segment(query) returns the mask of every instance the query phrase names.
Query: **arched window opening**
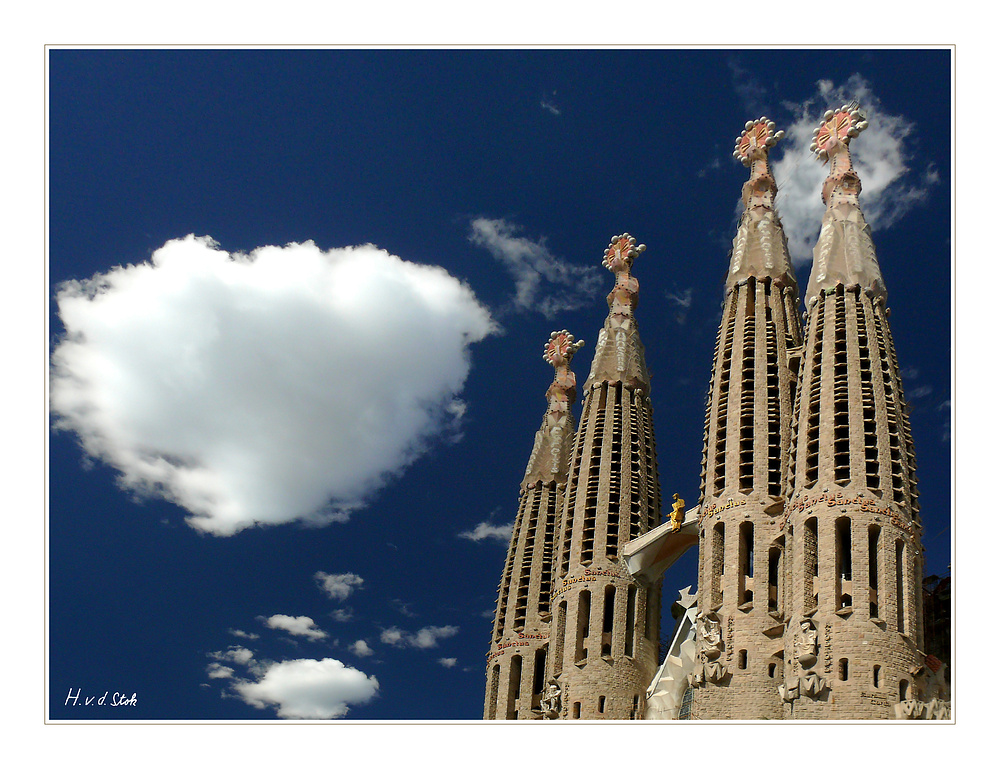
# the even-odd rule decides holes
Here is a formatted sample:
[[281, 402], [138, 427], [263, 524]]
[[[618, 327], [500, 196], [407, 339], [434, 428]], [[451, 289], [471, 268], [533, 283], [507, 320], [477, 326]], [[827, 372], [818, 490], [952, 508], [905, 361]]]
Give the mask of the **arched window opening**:
[[579, 663], [587, 658], [588, 652], [586, 645], [586, 641], [589, 636], [590, 626], [591, 604], [591, 593], [585, 590], [580, 593], [578, 607], [576, 641], [575, 662]]
[[879, 554], [880, 526], [873, 525], [868, 528], [868, 559], [869, 581], [869, 610], [871, 618], [879, 618]]
[[510, 674], [509, 672], [508, 686], [506, 720], [517, 720], [518, 701], [520, 690], [521, 681], [522, 659], [518, 654], [511, 658]]
[[634, 653], [635, 618], [636, 608], [636, 595], [637, 593], [635, 585], [629, 585], [627, 592], [626, 627], [624, 650], [625, 656], [631, 657]]
[[853, 605], [851, 539], [851, 520], [847, 516], [836, 519], [835, 526], [836, 560], [837, 572], [837, 609], [843, 609]]
[[740, 608], [750, 608], [747, 604], [752, 605], [754, 592], [754, 570], [753, 566], [754, 556], [754, 527], [752, 521], [743, 521], [739, 527], [739, 549], [738, 558], [739, 570], [738, 575]]

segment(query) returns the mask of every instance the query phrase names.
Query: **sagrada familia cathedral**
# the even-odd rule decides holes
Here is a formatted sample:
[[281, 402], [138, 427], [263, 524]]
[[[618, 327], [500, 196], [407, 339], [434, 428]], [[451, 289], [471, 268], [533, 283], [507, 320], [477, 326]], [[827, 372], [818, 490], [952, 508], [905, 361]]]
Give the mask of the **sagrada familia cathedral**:
[[[485, 719], [951, 719], [950, 697], [942, 663], [924, 648], [921, 544], [913, 447], [899, 369], [887, 319], [886, 294], [871, 235], [857, 200], [862, 184], [851, 162], [850, 141], [868, 126], [856, 104], [828, 111], [815, 133], [813, 151], [831, 167], [821, 192], [826, 206], [802, 309], [781, 223], [773, 205], [776, 191], [767, 152], [784, 135], [766, 117], [747, 123], [733, 153], [751, 172], [741, 194], [745, 206], [733, 244], [707, 406], [699, 504], [688, 510], [675, 494], [669, 519], [662, 523], [649, 379], [635, 317], [639, 286], [631, 272], [634, 258], [646, 248], [627, 233], [612, 239], [602, 262], [616, 277], [586, 383], [578, 428], [571, 411], [578, 392], [570, 361], [582, 344], [566, 331], [552, 333], [543, 357], [555, 370], [546, 412], [521, 482], [519, 507], [500, 585], [487, 667]], [[699, 557], [697, 595], [685, 589], [673, 606], [677, 627], [660, 665], [660, 580], [681, 554], [697, 544]]]

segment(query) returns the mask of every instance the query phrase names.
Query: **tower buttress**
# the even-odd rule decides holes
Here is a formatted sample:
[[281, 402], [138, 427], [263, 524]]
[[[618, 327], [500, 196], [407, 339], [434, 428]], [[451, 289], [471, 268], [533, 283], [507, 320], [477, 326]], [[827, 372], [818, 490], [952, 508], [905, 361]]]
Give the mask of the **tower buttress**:
[[555, 369], [554, 378], [546, 393], [548, 405], [542, 424], [537, 432], [520, 490], [519, 506], [500, 586], [487, 665], [487, 683], [484, 718], [502, 720], [543, 718], [542, 700], [549, 636], [553, 551], [559, 515], [562, 507], [574, 430], [571, 408], [576, 398], [576, 378], [570, 367], [572, 356], [585, 344], [564, 330], [551, 333], [542, 357]]
[[608, 297], [609, 315], [599, 336], [590, 375], [586, 381], [582, 416], [573, 449], [555, 559], [552, 634], [548, 670], [559, 699], [559, 717], [569, 719], [625, 719], [642, 717], [646, 688], [656, 668], [659, 631], [659, 585], [648, 586], [632, 578], [620, 560], [622, 546], [659, 524], [660, 502], [648, 374], [634, 316], [640, 285], [630, 272], [634, 258], [646, 249], [627, 233], [612, 239], [602, 263], [615, 274], [615, 284]]
[[780, 219], [774, 208], [776, 186], [768, 163], [768, 151], [784, 135], [765, 117], [747, 122], [732, 154], [751, 170], [741, 196], [745, 206], [733, 243], [707, 405], [703, 453], [699, 545], [699, 580], [696, 646], [697, 666], [693, 679], [692, 718], [782, 719], [782, 704], [777, 690], [781, 680], [784, 629], [780, 575], [784, 543], [779, 527], [785, 502], [783, 482], [788, 460], [797, 355], [801, 340], [797, 285]]
[[822, 192], [826, 206], [806, 295], [807, 316], [787, 485], [789, 499], [781, 526], [786, 538], [785, 663], [782, 690], [786, 717], [810, 719], [884, 719], [924, 710], [924, 700], [938, 694], [922, 651], [921, 571], [922, 559], [913, 446], [900, 374], [887, 320], [886, 293], [870, 233], [857, 199], [862, 185], [852, 163], [849, 144], [868, 124], [854, 104], [826, 112], [811, 149], [831, 167]]

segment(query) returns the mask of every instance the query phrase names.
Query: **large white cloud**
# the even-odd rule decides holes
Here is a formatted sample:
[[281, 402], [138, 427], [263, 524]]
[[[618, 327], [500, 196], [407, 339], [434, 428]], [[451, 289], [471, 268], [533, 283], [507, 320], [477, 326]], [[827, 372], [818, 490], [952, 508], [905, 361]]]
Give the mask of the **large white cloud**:
[[861, 207], [873, 230], [889, 227], [928, 196], [930, 188], [941, 181], [935, 169], [927, 168], [916, 174], [910, 166], [913, 151], [908, 143], [917, 126], [906, 117], [888, 113], [867, 82], [860, 75], [853, 75], [847, 82], [838, 86], [827, 80], [818, 81], [816, 94], [800, 104], [783, 104], [797, 117], [792, 125], [785, 127], [786, 137], [776, 148], [773, 171], [779, 190], [776, 204], [784, 226], [793, 262], [800, 264], [811, 260], [824, 210], [821, 194], [822, 185], [829, 171], [829, 166], [821, 163], [809, 150], [814, 128], [818, 127], [823, 113], [856, 99], [867, 117], [870, 126], [851, 145], [852, 160], [862, 182]]
[[362, 705], [371, 701], [377, 694], [379, 687], [377, 679], [332, 658], [319, 659], [295, 659], [270, 664], [257, 681], [239, 681], [233, 684], [233, 690], [247, 703], [260, 709], [275, 707], [278, 717], [288, 719], [333, 719], [347, 715], [350, 705]]
[[121, 485], [141, 495], [157, 494], [189, 510], [192, 527], [225, 536], [252, 525], [343, 520], [389, 478], [419, 457], [433, 437], [449, 431], [463, 411], [458, 399], [469, 370], [469, 346], [494, 331], [493, 320], [468, 287], [438, 267], [412, 264], [371, 245], [322, 251], [313, 242], [263, 247], [249, 254], [229, 254], [210, 238], [190, 236], [164, 244], [147, 263], [116, 268], [89, 280], [65, 282], [57, 291], [58, 310], [67, 332], [52, 355], [51, 406], [57, 428], [75, 431], [85, 451], [121, 471]]

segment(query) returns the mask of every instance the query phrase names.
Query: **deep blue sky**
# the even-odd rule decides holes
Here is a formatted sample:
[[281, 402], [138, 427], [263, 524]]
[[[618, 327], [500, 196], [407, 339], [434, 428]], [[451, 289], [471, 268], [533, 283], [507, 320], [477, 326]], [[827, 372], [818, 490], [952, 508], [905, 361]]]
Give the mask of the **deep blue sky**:
[[[722, 300], [722, 286], [745, 170], [730, 155], [744, 121], [765, 114], [784, 128], [800, 116], [795, 106], [817, 98], [817, 82], [865, 84], [884, 115], [904, 121], [905, 174], [894, 184], [924, 195], [873, 233], [892, 311], [890, 322], [912, 409], [928, 574], [946, 574], [950, 564], [951, 114], [950, 51], [544, 50], [50, 50], [49, 54], [49, 277], [53, 298], [60, 283], [147, 260], [164, 242], [190, 234], [213, 237], [227, 252], [311, 240], [324, 249], [371, 243], [412, 263], [439, 265], [469, 286], [503, 330], [472, 346], [461, 441], [440, 440], [344, 523], [313, 529], [294, 523], [211, 537], [184, 525], [184, 510], [159, 499], [136, 500], [118, 486], [114, 469], [86, 458], [72, 432], [53, 432], [49, 439], [48, 666], [49, 714], [52, 719], [273, 719], [275, 715], [223, 694], [224, 682], [206, 676], [209, 654], [243, 643], [261, 660], [332, 657], [379, 679], [379, 696], [350, 710], [347, 719], [480, 719], [491, 617], [506, 545], [458, 537], [481, 522], [509, 524], [551, 374], [539, 356], [550, 331], [564, 327], [588, 342], [573, 364], [582, 384], [607, 308], [608, 273], [588, 302], [549, 318], [513, 305], [514, 281], [502, 265], [469, 239], [473, 219], [504, 219], [565, 265], [598, 265], [610, 237], [627, 230], [649, 247], [633, 269], [641, 284], [638, 322], [653, 380], [654, 417], [664, 498], [677, 491], [693, 505], [698, 495], [705, 394]], [[429, 626], [459, 628], [435, 648], [402, 648], [378, 641], [387, 627], [410, 632]], [[137, 692], [135, 708], [64, 708], [68, 690]], [[278, 614], [312, 617], [328, 637], [314, 642], [269, 629], [258, 618]], [[315, 586], [315, 572], [359, 574], [365, 584], [344, 603], [334, 603]], [[664, 602], [694, 580], [694, 559], [689, 556], [664, 578]], [[65, 331], [51, 302], [50, 343], [56, 345]], [[374, 654], [358, 658], [347, 646], [365, 638]], [[329, 612], [350, 606], [352, 620], [336, 622]], [[238, 639], [231, 628], [260, 636]], [[809, 264], [798, 269], [804, 290]]]

